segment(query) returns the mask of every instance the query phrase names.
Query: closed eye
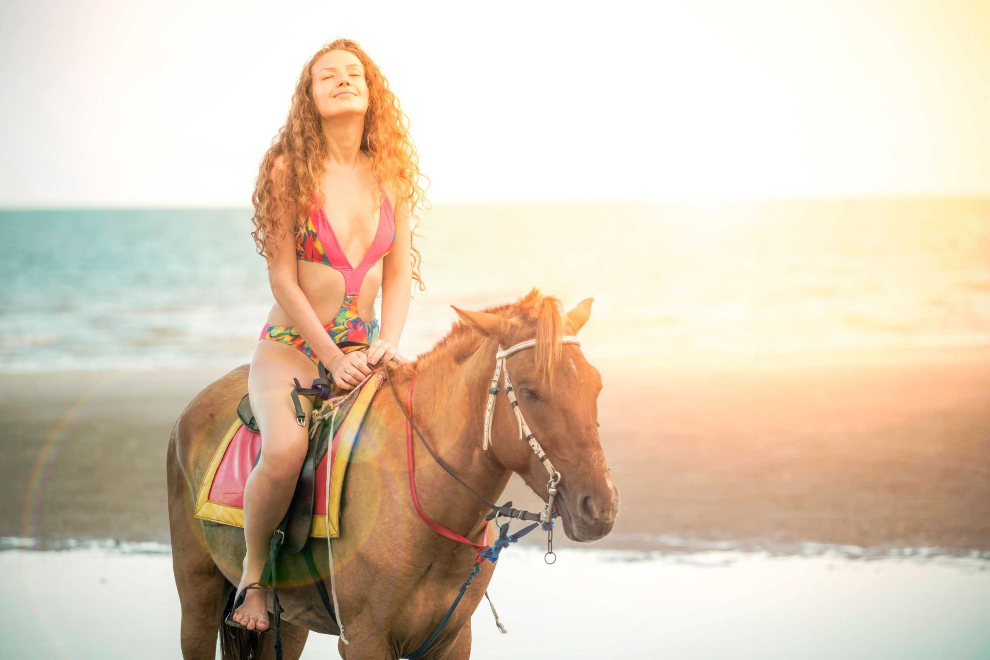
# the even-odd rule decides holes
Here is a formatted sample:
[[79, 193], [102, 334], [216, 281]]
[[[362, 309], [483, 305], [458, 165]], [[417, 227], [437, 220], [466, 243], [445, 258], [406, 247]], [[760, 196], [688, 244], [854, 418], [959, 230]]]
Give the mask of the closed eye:
[[519, 391], [527, 397], [527, 399], [535, 401], [540, 399], [538, 393], [530, 389], [523, 388]]

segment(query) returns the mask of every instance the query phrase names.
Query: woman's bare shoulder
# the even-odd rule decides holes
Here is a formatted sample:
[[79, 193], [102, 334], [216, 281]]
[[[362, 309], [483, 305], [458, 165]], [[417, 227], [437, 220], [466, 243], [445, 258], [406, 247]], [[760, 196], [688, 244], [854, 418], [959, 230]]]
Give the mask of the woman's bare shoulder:
[[398, 224], [408, 220], [409, 216], [408, 205], [408, 199], [400, 201], [400, 190], [401, 181], [393, 179], [387, 183], [384, 187], [393, 211], [393, 216]]

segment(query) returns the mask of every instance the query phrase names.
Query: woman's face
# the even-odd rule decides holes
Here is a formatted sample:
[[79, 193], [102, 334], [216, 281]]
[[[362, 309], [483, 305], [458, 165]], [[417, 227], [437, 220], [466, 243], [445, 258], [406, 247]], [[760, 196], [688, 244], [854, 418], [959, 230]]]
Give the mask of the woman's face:
[[363, 117], [368, 107], [368, 90], [363, 66], [357, 56], [349, 52], [341, 50], [332, 50], [322, 55], [314, 64], [312, 70], [312, 93], [317, 110], [322, 117], [327, 119], [350, 113], [358, 113]]

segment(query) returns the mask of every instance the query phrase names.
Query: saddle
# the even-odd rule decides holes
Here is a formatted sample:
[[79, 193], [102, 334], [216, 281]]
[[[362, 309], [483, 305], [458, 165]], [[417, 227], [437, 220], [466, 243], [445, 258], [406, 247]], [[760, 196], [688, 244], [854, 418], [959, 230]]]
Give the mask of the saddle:
[[[343, 480], [350, 455], [370, 404], [384, 377], [381, 371], [367, 378], [363, 384], [353, 390], [329, 389], [318, 391], [309, 423], [309, 444], [289, 508], [278, 527], [284, 534], [281, 551], [296, 553], [304, 547], [309, 537], [336, 538], [340, 532], [339, 518]], [[237, 415], [218, 447], [200, 486], [195, 517], [219, 523], [243, 527], [243, 489], [250, 472], [260, 459], [261, 435], [250, 406], [250, 397], [245, 393], [237, 407]], [[294, 389], [293, 398], [302, 426], [307, 422]], [[297, 384], [297, 390], [304, 394], [315, 393], [310, 389]]]
[[[295, 553], [302, 549], [310, 535], [314, 506], [316, 466], [325, 457], [329, 444], [328, 439], [332, 437], [343, 423], [354, 404], [355, 399], [352, 397], [337, 406], [336, 424], [331, 420], [327, 421], [326, 428], [310, 433], [307, 454], [301, 468], [291, 503], [279, 528], [284, 529], [285, 537], [282, 547], [282, 552]], [[238, 417], [245, 427], [256, 433], [261, 434], [250, 407], [249, 395], [245, 394], [237, 408]], [[256, 466], [261, 454], [260, 446], [251, 467]]]

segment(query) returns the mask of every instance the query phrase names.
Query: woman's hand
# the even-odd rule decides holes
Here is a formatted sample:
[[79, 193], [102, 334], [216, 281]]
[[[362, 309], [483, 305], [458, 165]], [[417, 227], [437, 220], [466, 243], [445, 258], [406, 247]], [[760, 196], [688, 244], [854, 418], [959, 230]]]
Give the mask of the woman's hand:
[[330, 373], [334, 381], [341, 389], [348, 390], [352, 389], [372, 373], [368, 365], [367, 354], [363, 351], [355, 350], [338, 356], [332, 360], [330, 367]]
[[380, 338], [374, 339], [367, 352], [367, 363], [373, 365], [379, 362], [379, 358], [384, 358], [382, 363], [386, 363], [395, 357], [397, 349], [389, 342]]

